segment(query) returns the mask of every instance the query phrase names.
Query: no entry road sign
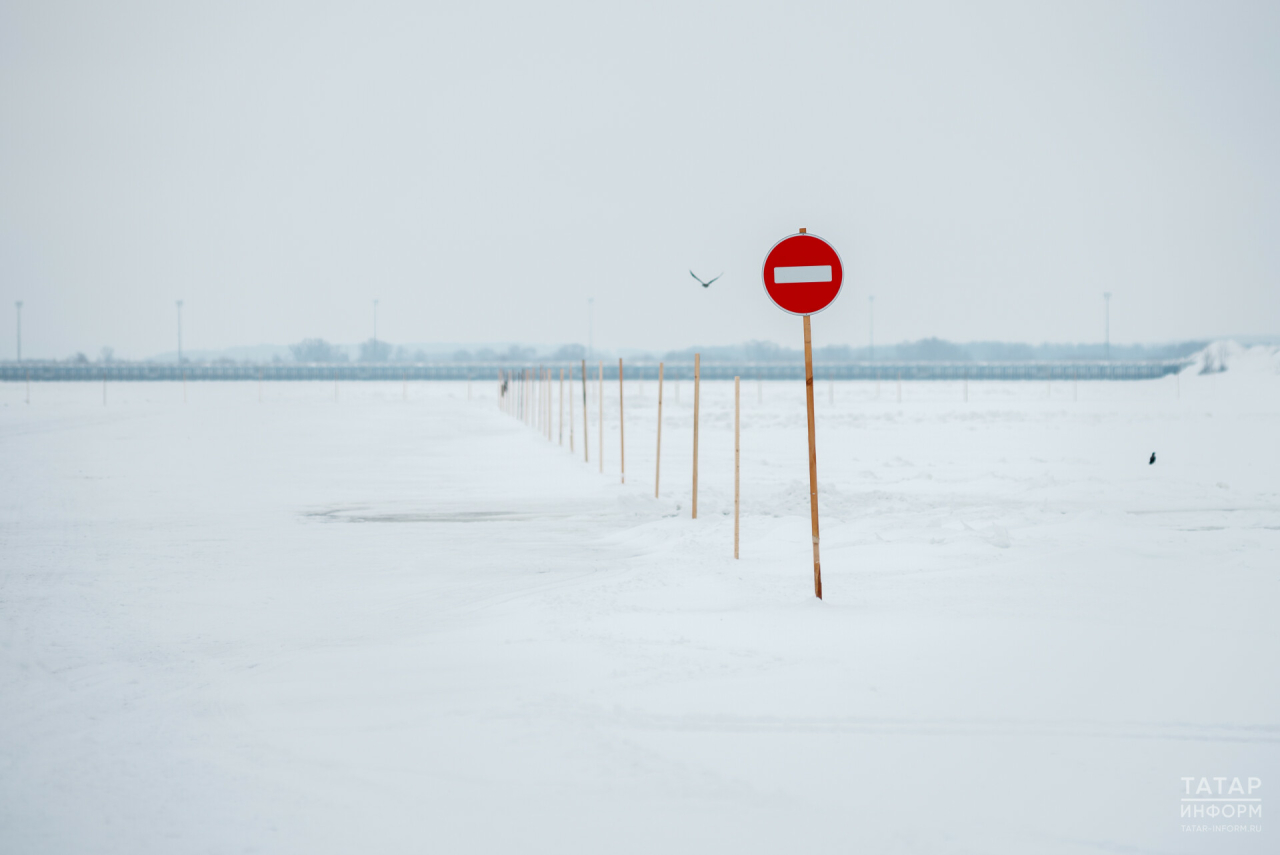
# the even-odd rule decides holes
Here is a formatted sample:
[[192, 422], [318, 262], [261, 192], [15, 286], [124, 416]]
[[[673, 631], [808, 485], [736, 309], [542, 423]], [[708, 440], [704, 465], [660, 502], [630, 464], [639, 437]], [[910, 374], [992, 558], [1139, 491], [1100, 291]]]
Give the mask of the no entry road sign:
[[763, 269], [764, 288], [775, 304], [786, 312], [803, 316], [803, 326], [808, 434], [812, 546], [815, 596], [822, 599], [819, 528], [815, 417], [813, 387], [813, 363], [810, 315], [821, 311], [832, 303], [841, 289], [843, 273], [839, 255], [827, 242], [801, 228], [799, 233], [785, 238], [774, 245], [767, 255]]
[[820, 312], [832, 303], [841, 289], [843, 273], [839, 256], [831, 245], [819, 237], [802, 232], [785, 238], [773, 246], [766, 258], [763, 269], [763, 278], [765, 290], [776, 305], [787, 312], [798, 315], [807, 315]]

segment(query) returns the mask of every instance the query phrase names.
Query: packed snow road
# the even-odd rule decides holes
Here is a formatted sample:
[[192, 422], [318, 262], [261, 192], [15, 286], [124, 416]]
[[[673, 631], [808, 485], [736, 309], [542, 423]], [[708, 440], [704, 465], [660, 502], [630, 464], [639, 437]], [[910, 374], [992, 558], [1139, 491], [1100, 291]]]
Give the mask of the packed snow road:
[[1280, 381], [1270, 354], [1247, 353], [1226, 374], [1136, 383], [969, 385], [906, 384], [818, 383], [825, 602], [812, 598], [802, 385], [743, 382], [743, 559], [732, 559], [732, 384], [703, 384], [699, 520], [690, 520], [692, 386], [666, 387], [661, 499], [653, 499], [655, 384], [627, 382], [627, 484], [618, 483], [617, 385], [606, 383], [603, 475], [592, 403], [590, 462], [581, 461], [581, 387], [575, 387], [574, 450], [501, 413], [490, 384], [372, 385], [279, 384], [193, 385], [139, 384], [102, 387], [70, 384], [0, 387], [3, 493], [0, 562], [0, 851], [11, 852], [1139, 852], [1274, 852], [1276, 832], [1184, 830], [1217, 820], [1185, 818], [1183, 777], [1260, 778], [1264, 810], [1280, 782], [1280, 645], [1274, 625], [1280, 599]]

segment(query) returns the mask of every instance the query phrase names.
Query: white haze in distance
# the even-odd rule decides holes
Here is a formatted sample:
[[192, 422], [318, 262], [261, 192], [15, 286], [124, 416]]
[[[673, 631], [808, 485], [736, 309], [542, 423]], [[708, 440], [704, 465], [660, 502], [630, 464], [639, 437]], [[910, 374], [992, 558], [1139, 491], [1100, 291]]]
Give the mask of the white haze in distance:
[[[1112, 339], [1139, 342], [1280, 331], [1280, 6], [1274, 3], [734, 4], [155, 3], [69, 4], [0, 2], [0, 356], [13, 358], [12, 300], [25, 299], [24, 356], [58, 357], [107, 345], [132, 358], [174, 348], [174, 299], [184, 298], [189, 349], [321, 338], [351, 342], [371, 335], [371, 299], [381, 299], [379, 337], [394, 341], [586, 341], [586, 299], [594, 297], [596, 346], [660, 349], [763, 338], [798, 347], [801, 324], [767, 302], [759, 268], [771, 244], [804, 225], [841, 251], [846, 291], [813, 325], [817, 344], [866, 344], [868, 293], [875, 294], [877, 342], [920, 338], [1100, 341], [1103, 291], [1112, 291]], [[686, 272], [725, 276], [705, 291]]]

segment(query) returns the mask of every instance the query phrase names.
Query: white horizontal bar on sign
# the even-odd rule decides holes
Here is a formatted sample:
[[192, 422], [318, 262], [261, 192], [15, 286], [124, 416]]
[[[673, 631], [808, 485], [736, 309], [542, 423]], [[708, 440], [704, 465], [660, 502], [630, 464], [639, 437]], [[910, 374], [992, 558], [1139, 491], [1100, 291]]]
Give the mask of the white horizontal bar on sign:
[[828, 265], [812, 266], [774, 267], [775, 284], [832, 282], [832, 266]]

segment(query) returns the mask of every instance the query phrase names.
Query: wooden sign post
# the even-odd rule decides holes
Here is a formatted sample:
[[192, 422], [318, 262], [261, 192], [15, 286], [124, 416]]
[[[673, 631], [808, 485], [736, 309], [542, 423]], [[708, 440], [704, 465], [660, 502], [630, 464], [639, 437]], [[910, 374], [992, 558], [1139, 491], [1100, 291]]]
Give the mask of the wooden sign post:
[[831, 245], [801, 228], [798, 233], [776, 243], [767, 255], [763, 269], [764, 288], [772, 301], [785, 312], [803, 316], [807, 420], [809, 451], [809, 470], [812, 544], [815, 596], [822, 599], [822, 588], [819, 543], [818, 499], [816, 465], [816, 440], [810, 315], [823, 310], [833, 302], [841, 288], [843, 276], [842, 266], [839, 256]]
[[695, 353], [694, 372], [694, 398], [693, 421], [693, 459], [692, 482], [692, 518], [697, 519], [698, 481], [698, 451], [699, 429], [700, 379], [700, 354]]
[[662, 420], [663, 392], [663, 373], [664, 367], [661, 361], [659, 367], [658, 387], [657, 426], [657, 445], [655, 457], [655, 499], [659, 494], [661, 436]]
[[809, 472], [811, 507], [811, 522], [815, 594], [817, 598], [822, 599], [822, 589], [819, 548], [819, 529], [816, 463], [816, 441], [810, 315], [805, 315], [803, 319], [806, 384], [806, 397], [809, 455]]

